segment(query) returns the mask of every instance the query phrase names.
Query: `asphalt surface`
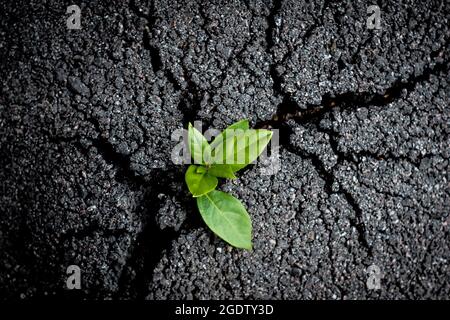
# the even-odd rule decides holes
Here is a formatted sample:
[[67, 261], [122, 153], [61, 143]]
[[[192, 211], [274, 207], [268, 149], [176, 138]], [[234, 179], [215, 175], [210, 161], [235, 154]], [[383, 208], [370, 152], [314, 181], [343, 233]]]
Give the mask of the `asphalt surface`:
[[[450, 189], [449, 32], [450, 5], [443, 1], [377, 1], [381, 11], [381, 30], [366, 29], [368, 1], [317, 1], [312, 4], [299, 1], [206, 1], [80, 1], [82, 30], [68, 30], [66, 9], [70, 1], [16, 1], [4, 4], [0, 17], [0, 253], [0, 299], [24, 299], [51, 296], [92, 299], [196, 299], [200, 298], [267, 299], [446, 299], [450, 298]], [[220, 189], [232, 193], [244, 203], [253, 219], [253, 252], [234, 249], [213, 235], [204, 224], [184, 184], [184, 166], [174, 164], [170, 159], [175, 143], [170, 134], [197, 119], [206, 128], [222, 128], [245, 117], [254, 126], [280, 129], [280, 169], [275, 175], [262, 175], [261, 164], [246, 169], [238, 180], [221, 183]], [[82, 290], [66, 290], [66, 267], [74, 264], [81, 268]], [[367, 283], [373, 264], [381, 271], [380, 289], [375, 290]]]

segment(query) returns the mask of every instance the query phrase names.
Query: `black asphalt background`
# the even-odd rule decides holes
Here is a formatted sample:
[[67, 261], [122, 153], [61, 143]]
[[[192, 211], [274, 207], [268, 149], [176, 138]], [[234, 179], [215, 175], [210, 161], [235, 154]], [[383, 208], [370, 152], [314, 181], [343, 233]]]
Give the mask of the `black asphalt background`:
[[[381, 8], [382, 30], [366, 30], [368, 1], [317, 1], [312, 4], [301, 1], [132, 1], [11, 1], [2, 3], [0, 22], [0, 182], [0, 299], [46, 297], [185, 299], [199, 298], [302, 299], [449, 299], [450, 283], [449, 88], [449, 28], [450, 6], [447, 1], [376, 1]], [[170, 134], [193, 120], [202, 120], [204, 128], [223, 128], [241, 118], [249, 118], [252, 126], [281, 129], [281, 170], [274, 176], [263, 176], [256, 166], [245, 170], [238, 181], [222, 183], [221, 189], [233, 193], [245, 204], [254, 222], [253, 252], [232, 249], [206, 229], [182, 180], [185, 168], [169, 161], [173, 146]], [[82, 291], [73, 293], [65, 289], [66, 268], [73, 263], [82, 269]], [[66, 6], [76, 3], [82, 8], [82, 30], [66, 30]], [[368, 290], [366, 268], [375, 263], [383, 273], [380, 290]]]

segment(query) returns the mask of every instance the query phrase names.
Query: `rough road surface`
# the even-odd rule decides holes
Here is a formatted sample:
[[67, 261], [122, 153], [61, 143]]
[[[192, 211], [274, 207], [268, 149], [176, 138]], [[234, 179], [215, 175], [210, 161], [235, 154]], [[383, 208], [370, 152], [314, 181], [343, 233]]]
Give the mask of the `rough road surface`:
[[[0, 299], [58, 296], [89, 298], [193, 299], [197, 298], [310, 299], [450, 298], [450, 145], [449, 72], [450, 4], [446, 1], [376, 1], [380, 8], [381, 30], [367, 29], [367, 10], [372, 1], [226, 1], [75, 1], [81, 8], [81, 30], [67, 30], [67, 8], [74, 1], [11, 1], [4, 4], [0, 14], [0, 269]], [[175, 144], [170, 134], [197, 119], [206, 128], [222, 128], [245, 117], [254, 126], [280, 129], [280, 170], [274, 175], [262, 175], [257, 165], [244, 171], [236, 181], [223, 183], [220, 188], [238, 196], [252, 215], [254, 251], [250, 252], [231, 248], [206, 229], [184, 184], [184, 167], [172, 163], [170, 155]], [[66, 267], [78, 264], [82, 273], [82, 290], [66, 290]], [[382, 272], [379, 290], [368, 285], [369, 267], [375, 265]]]

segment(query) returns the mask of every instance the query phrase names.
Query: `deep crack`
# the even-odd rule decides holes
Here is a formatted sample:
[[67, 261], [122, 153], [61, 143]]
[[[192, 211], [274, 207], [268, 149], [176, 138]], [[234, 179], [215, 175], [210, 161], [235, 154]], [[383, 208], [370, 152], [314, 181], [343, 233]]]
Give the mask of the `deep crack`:
[[[319, 122], [325, 114], [336, 108], [348, 109], [352, 110], [362, 107], [385, 106], [400, 98], [405, 89], [409, 92], [413, 90], [417, 84], [429, 80], [432, 75], [436, 75], [442, 72], [448, 72], [450, 61], [446, 60], [444, 62], [436, 63], [433, 68], [427, 67], [421, 75], [416, 76], [412, 75], [405, 81], [399, 79], [383, 93], [379, 94], [368, 92], [349, 92], [336, 95], [326, 94], [322, 97], [320, 105], [308, 104], [306, 109], [301, 109], [296, 102], [291, 99], [290, 95], [283, 93], [283, 100], [277, 108], [277, 112], [270, 120], [262, 121], [255, 125], [259, 128], [280, 128], [287, 120], [292, 119], [299, 123]], [[446, 46], [434, 52], [434, 54], [438, 54], [442, 52]], [[274, 81], [278, 82], [277, 87], [281, 86], [279, 78], [275, 77]]]

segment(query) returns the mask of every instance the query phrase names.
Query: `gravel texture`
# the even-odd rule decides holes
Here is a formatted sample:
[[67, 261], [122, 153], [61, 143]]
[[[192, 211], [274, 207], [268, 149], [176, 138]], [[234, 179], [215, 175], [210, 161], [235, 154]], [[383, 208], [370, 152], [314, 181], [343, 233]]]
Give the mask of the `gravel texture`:
[[[82, 30], [68, 30], [66, 9], [72, 1], [16, 1], [5, 4], [0, 16], [0, 253], [0, 300], [61, 296], [69, 298], [134, 299], [449, 299], [450, 295], [450, 189], [449, 32], [450, 5], [444, 1], [379, 1], [382, 30], [368, 30], [366, 25], [368, 1], [188, 1], [126, 1], [80, 1]], [[244, 203], [253, 219], [253, 252], [233, 249], [206, 228], [184, 184], [184, 167], [171, 162], [172, 149], [179, 143], [171, 138], [172, 133], [197, 119], [207, 128], [221, 129], [241, 118], [249, 118], [251, 126], [280, 129], [280, 169], [275, 175], [262, 175], [261, 163], [243, 171], [238, 180], [221, 182], [220, 189], [232, 193]], [[82, 273], [82, 290], [65, 290], [67, 265], [78, 264]], [[382, 272], [381, 288], [373, 291], [367, 283], [370, 265], [377, 265]]]

